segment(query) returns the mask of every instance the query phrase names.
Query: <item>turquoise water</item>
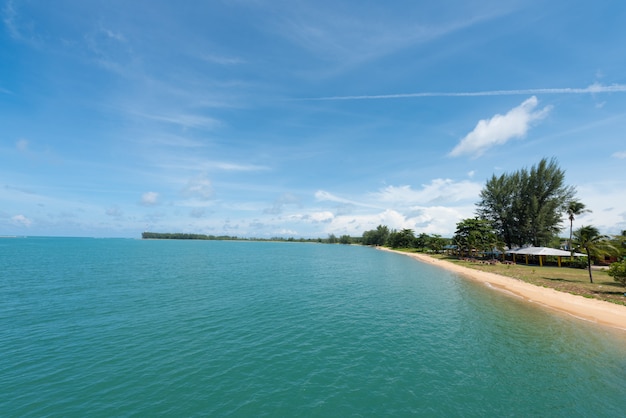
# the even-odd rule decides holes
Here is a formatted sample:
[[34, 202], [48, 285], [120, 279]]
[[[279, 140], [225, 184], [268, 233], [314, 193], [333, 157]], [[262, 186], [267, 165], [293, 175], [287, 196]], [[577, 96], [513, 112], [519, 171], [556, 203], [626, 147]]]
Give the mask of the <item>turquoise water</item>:
[[285, 243], [53, 238], [0, 239], [0, 416], [416, 416], [623, 416], [626, 409], [626, 334], [546, 310], [404, 256], [355, 246]]

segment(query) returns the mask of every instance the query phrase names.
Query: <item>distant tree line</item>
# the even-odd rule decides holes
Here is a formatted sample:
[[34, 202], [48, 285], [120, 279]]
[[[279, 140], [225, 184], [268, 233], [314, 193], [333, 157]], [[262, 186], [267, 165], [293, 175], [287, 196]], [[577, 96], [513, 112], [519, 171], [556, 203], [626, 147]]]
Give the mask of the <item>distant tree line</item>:
[[361, 241], [362, 245], [383, 246], [387, 246], [395, 249], [398, 248], [415, 249], [419, 251], [427, 251], [440, 252], [452, 241], [437, 234], [431, 235], [423, 233], [416, 236], [412, 229], [390, 230], [388, 226], [380, 225], [375, 229], [364, 232]]
[[170, 233], [148, 232], [142, 232], [142, 239], [164, 239], [187, 240], [237, 240], [237, 237], [227, 236], [219, 236], [199, 234], [183, 233]]
[[262, 238], [247, 238], [232, 236], [220, 236], [200, 234], [183, 233], [142, 232], [142, 239], [160, 239], [183, 240], [231, 240], [254, 241], [277, 242], [300, 242], [340, 244], [361, 244], [361, 237], [352, 237], [348, 235], [342, 235], [338, 238], [333, 234], [329, 234], [328, 238], [298, 238], [290, 237], [286, 238], [282, 237]]

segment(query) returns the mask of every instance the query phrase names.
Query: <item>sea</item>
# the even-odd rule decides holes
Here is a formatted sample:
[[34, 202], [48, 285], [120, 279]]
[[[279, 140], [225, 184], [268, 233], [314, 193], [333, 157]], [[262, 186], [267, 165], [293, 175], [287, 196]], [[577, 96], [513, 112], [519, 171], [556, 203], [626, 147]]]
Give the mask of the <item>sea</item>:
[[0, 417], [362, 417], [461, 416], [622, 417], [626, 412], [626, 332], [568, 316], [405, 256], [361, 246], [287, 242], [206, 241], [27, 237], [0, 239]]

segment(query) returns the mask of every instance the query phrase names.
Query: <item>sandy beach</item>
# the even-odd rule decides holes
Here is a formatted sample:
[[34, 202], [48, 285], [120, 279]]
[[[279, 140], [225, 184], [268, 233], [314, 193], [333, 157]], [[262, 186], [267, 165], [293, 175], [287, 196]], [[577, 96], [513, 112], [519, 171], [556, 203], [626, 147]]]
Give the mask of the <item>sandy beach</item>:
[[464, 267], [447, 261], [434, 258], [424, 254], [416, 253], [408, 253], [379, 247], [379, 249], [408, 256], [425, 263], [431, 264], [457, 273], [467, 278], [481, 282], [494, 288], [509, 292], [520, 297], [529, 302], [539, 304], [573, 316], [577, 318], [620, 329], [626, 331], [626, 306], [618, 305], [608, 302], [592, 299], [557, 291], [553, 289], [536, 286], [517, 279]]

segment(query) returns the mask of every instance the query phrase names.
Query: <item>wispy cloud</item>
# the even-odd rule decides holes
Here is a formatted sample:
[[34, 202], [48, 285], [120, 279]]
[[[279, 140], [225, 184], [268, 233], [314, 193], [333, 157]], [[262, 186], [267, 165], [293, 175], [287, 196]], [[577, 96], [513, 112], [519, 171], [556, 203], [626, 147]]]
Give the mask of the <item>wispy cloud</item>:
[[14, 5], [13, 1], [10, 0], [6, 2], [4, 7], [2, 11], [4, 24], [10, 36], [14, 39], [20, 40], [22, 39], [22, 35], [19, 29], [16, 21], [17, 17], [17, 12]]
[[620, 159], [626, 159], [626, 151], [619, 151], [612, 154], [612, 157]]
[[301, 201], [299, 197], [291, 193], [285, 193], [275, 200], [271, 208], [266, 208], [263, 212], [267, 214], [272, 214], [274, 215], [282, 213], [283, 209], [285, 205], [300, 205]]
[[14, 225], [26, 227], [30, 227], [32, 224], [32, 220], [21, 214], [12, 217], [11, 220]]
[[594, 83], [587, 87], [583, 88], [546, 88], [524, 89], [502, 90], [493, 90], [473, 92], [425, 92], [373, 95], [333, 96], [297, 99], [297, 100], [314, 101], [353, 100], [369, 100], [392, 99], [414, 98], [435, 97], [473, 97], [496, 96], [528, 95], [549, 94], [557, 95], [562, 94], [591, 94], [614, 93], [621, 93], [626, 92], [626, 85], [621, 84], [603, 85], [598, 83]]
[[318, 201], [327, 201], [339, 203], [343, 204], [347, 204], [364, 207], [377, 207], [372, 205], [371, 205], [360, 202], [358, 202], [337, 196], [329, 192], [322, 190], [318, 190], [315, 194], [315, 199]]
[[235, 65], [244, 64], [245, 62], [242, 58], [224, 56], [212, 55], [208, 54], [201, 57], [204, 61], [220, 65]]
[[123, 212], [122, 211], [117, 205], [113, 205], [105, 210], [105, 214], [110, 217], [119, 218], [123, 216]]
[[370, 5], [359, 10], [352, 8], [348, 10], [334, 5], [331, 7], [315, 2], [309, 5], [300, 2], [298, 8], [282, 8], [293, 12], [280, 11], [278, 21], [273, 23], [273, 29], [290, 42], [324, 60], [326, 71], [333, 72], [333, 64], [328, 71], [328, 64], [334, 62], [334, 71], [341, 71], [392, 54], [409, 47], [428, 43], [468, 28], [496, 18], [507, 13], [510, 6], [474, 7], [453, 15], [437, 6], [407, 5], [399, 12], [383, 5]]
[[222, 162], [218, 162], [214, 163], [210, 163], [208, 165], [221, 170], [228, 171], [264, 171], [270, 169], [266, 166], [257, 165], [251, 164], [241, 164]]
[[208, 200], [212, 198], [214, 194], [213, 188], [210, 180], [205, 173], [188, 181], [187, 185], [185, 187], [182, 192], [185, 197], [196, 198], [202, 200]]
[[16, 143], [16, 149], [21, 152], [27, 152], [29, 149], [29, 141], [25, 139], [19, 139]]
[[140, 204], [144, 206], [155, 206], [159, 203], [158, 198], [159, 200], [159, 194], [155, 192], [147, 192], [142, 195], [141, 199]]
[[520, 138], [525, 136], [532, 123], [545, 117], [551, 109], [549, 105], [540, 110], [534, 111], [538, 104], [538, 99], [534, 96], [525, 101], [520, 105], [512, 109], [505, 115], [496, 114], [492, 118], [479, 121], [473, 131], [466, 135], [455, 148], [451, 151], [449, 155], [454, 157], [466, 154], [477, 157], [483, 154], [487, 149], [497, 145], [503, 144], [513, 138]]
[[372, 195], [376, 200], [382, 203], [391, 204], [395, 207], [405, 207], [415, 205], [438, 205], [454, 203], [461, 201], [476, 199], [481, 189], [480, 183], [465, 180], [459, 182], [448, 179], [440, 179], [433, 179], [429, 184], [425, 184], [419, 189], [414, 189], [410, 186], [389, 186], [377, 192]]
[[191, 114], [152, 114], [148, 113], [132, 112], [134, 115], [159, 122], [177, 125], [186, 128], [199, 128], [212, 129], [220, 125], [222, 122], [210, 117]]

